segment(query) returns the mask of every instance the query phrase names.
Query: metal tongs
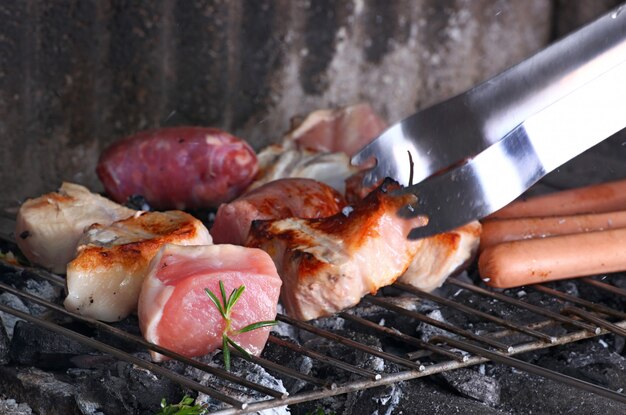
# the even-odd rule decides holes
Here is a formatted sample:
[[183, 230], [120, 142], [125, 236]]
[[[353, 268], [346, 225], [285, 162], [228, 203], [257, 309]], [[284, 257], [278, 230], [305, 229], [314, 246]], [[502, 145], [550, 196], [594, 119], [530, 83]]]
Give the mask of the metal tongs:
[[418, 202], [398, 212], [405, 216], [425, 216], [429, 220], [426, 226], [413, 229], [408, 235], [408, 239], [417, 239], [448, 231], [493, 213], [518, 197], [545, 175], [611, 135], [626, 127], [626, 9], [622, 6], [493, 78], [456, 97], [419, 112], [391, 127], [352, 158], [352, 164], [360, 165], [375, 157], [377, 163], [365, 176], [364, 185], [369, 187], [390, 176], [404, 186], [398, 193], [414, 193]]

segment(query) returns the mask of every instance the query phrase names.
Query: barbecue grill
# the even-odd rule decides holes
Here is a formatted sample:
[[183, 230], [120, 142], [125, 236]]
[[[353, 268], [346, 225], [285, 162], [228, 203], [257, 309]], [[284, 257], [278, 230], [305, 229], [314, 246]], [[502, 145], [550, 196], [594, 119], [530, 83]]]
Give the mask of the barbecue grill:
[[[350, 331], [373, 334], [396, 344], [394, 352], [353, 340], [359, 336], [342, 334], [314, 322], [302, 322], [279, 313], [280, 332], [294, 329], [326, 340], [333, 347], [345, 346], [382, 361], [382, 370], [367, 368], [295, 342], [276, 333], [270, 335], [269, 344], [310, 358], [315, 369], [302, 372], [263, 355], [252, 358], [252, 362], [281, 378], [298, 380], [302, 385], [300, 391], [290, 394], [247, 379], [242, 375], [224, 371], [219, 364], [219, 354], [211, 363], [185, 357], [149, 343], [132, 332], [67, 311], [63, 306], [13, 286], [6, 281], [6, 274], [15, 274], [44, 280], [61, 288], [64, 284], [64, 278], [42, 270], [3, 262], [0, 275], [0, 292], [11, 293], [26, 302], [40, 305], [51, 311], [55, 318], [46, 313], [43, 318], [0, 303], [0, 310], [38, 326], [67, 337], [97, 351], [145, 369], [179, 384], [187, 390], [206, 394], [223, 407], [210, 413], [223, 414], [246, 413], [312, 401], [356, 391], [387, 385], [484, 363], [490, 361], [549, 379], [626, 404], [626, 394], [527, 362], [516, 355], [613, 333], [618, 336], [626, 336], [626, 312], [567, 292], [562, 284], [538, 285], [520, 289], [497, 291], [484, 288], [465, 277], [450, 278], [439, 293], [427, 293], [403, 284], [397, 284], [378, 295], [366, 297], [358, 307], [340, 313], [332, 319], [340, 322], [341, 326], [350, 325]], [[226, 387], [218, 388], [199, 383], [169, 368], [133, 354], [118, 346], [114, 340], [121, 340], [147, 350], [151, 349], [165, 355], [187, 367], [192, 367], [220, 379]], [[580, 284], [600, 293], [585, 297], [615, 297], [616, 304], [626, 303], [626, 290], [614, 284], [626, 282], [626, 277], [619, 275], [609, 278], [596, 277], [580, 279]], [[425, 338], [393, 324], [372, 319], [373, 315], [392, 321], [399, 318], [429, 326], [439, 332]], [[59, 316], [68, 317], [106, 335], [87, 336], [80, 331], [58, 323]], [[465, 319], [451, 318], [439, 319], [409, 304], [431, 304], [446, 315], [463, 315]], [[485, 308], [485, 304], [501, 303], [511, 309], [511, 314], [504, 316]], [[337, 374], [336, 378], [315, 376], [315, 372]], [[316, 369], [329, 366], [333, 371]]]
[[[461, 9], [456, 14], [435, 2], [423, 6], [395, 3], [392, 13], [377, 5], [333, 6], [297, 1], [288, 6], [280, 2], [198, 2], [189, 10], [167, 1], [126, 11], [116, 2], [1, 5], [0, 14], [9, 23], [0, 29], [0, 50], [8, 52], [0, 62], [0, 135], [17, 138], [7, 144], [0, 160], [0, 183], [7, 187], [0, 196], [0, 248], [13, 250], [15, 201], [53, 189], [62, 177], [85, 183], [97, 191], [99, 184], [91, 172], [100, 150], [116, 137], [151, 125], [214, 124], [247, 137], [258, 150], [287, 124], [288, 111], [304, 112], [355, 99], [350, 93], [356, 84], [364, 91], [357, 96], [371, 101], [392, 120], [460, 91], [522, 59], [548, 42], [550, 33], [559, 36], [615, 5], [616, 1], [596, 2], [603, 7], [540, 0], [507, 4], [486, 0], [469, 5], [456, 3], [448, 9]], [[626, 274], [604, 275], [502, 291], [485, 288], [473, 268], [448, 280], [441, 289], [429, 294], [399, 283], [363, 300], [358, 306], [319, 321], [301, 322], [282, 314], [263, 354], [248, 361], [236, 355], [232, 373], [223, 369], [219, 352], [206, 358], [189, 359], [145, 342], [134, 324], [106, 324], [68, 312], [57, 299], [34, 293], [20, 281], [38, 281], [62, 291], [63, 277], [3, 260], [0, 264], [0, 295], [19, 299], [16, 307], [0, 301], [0, 312], [26, 321], [14, 329], [52, 335], [79, 345], [78, 352], [52, 352], [63, 371], [108, 365], [114, 370], [124, 361], [150, 378], [166, 379], [182, 393], [208, 395], [212, 414], [235, 414], [290, 407], [293, 413], [315, 413], [315, 408], [332, 408], [333, 399], [409, 384], [418, 378], [441, 379], [467, 368], [483, 371], [486, 365], [526, 373], [573, 387], [572, 402], [590, 394], [603, 397], [618, 414], [626, 407], [626, 393], [601, 380], [581, 377], [575, 372], [537, 364], [535, 357], [595, 339], [600, 346], [626, 338]], [[621, 154], [624, 147], [623, 132], [546, 178], [534, 191], [561, 189], [626, 176]], [[37, 393], [12, 369], [39, 365], [36, 355], [31, 363], [0, 365], [0, 398], [32, 399]], [[420, 41], [425, 43], [420, 69], [430, 77], [416, 79], [416, 89], [372, 74], [404, 66], [404, 56], [422, 52]], [[483, 23], [489, 28], [468, 53], [477, 56], [471, 70], [458, 74], [454, 68], [465, 65], [469, 58], [453, 42]], [[367, 61], [340, 60], [336, 65], [358, 66], [360, 73], [351, 80], [326, 78], [339, 71], [324, 52], [351, 57], [354, 48], [361, 50]], [[422, 14], [447, 29], [449, 50], [434, 50], [440, 31], [431, 28], [416, 37], [407, 21], [418, 20]], [[524, 33], [496, 51], [483, 47], [495, 38], [505, 39], [500, 26]], [[407, 12], [407, 20], [398, 19], [398, 33], [386, 33], [384, 21]], [[171, 358], [166, 363], [153, 364], [145, 351], [151, 349]], [[301, 26], [320, 30], [315, 42], [296, 33]], [[209, 82], [200, 82], [188, 72], [207, 67]], [[356, 35], [339, 30], [351, 18], [356, 19]], [[295, 66], [302, 74], [302, 86], [287, 76]], [[334, 31], [348, 41], [337, 46], [326, 34]], [[504, 23], [483, 19], [481, 6], [487, 7], [485, 15], [502, 17]], [[241, 47], [234, 56], [227, 56], [226, 43]], [[379, 393], [381, 409], [395, 398]], [[385, 61], [394, 43], [402, 52]], [[10, 351], [4, 351], [0, 329], [0, 364]], [[368, 44], [363, 33], [368, 26], [375, 35]], [[217, 16], [208, 26], [207, 7]], [[187, 22], [192, 31], [183, 34], [180, 22]], [[97, 356], [76, 364], [75, 357]], [[168, 66], [172, 55], [177, 57], [177, 67]], [[443, 14], [455, 23], [437, 21]], [[40, 377], [55, 370], [43, 367]], [[67, 158], [53, 155], [67, 149]], [[163, 15], [162, 26], [154, 24]], [[239, 33], [234, 24], [246, 28]], [[115, 84], [115, 93], [106, 92]], [[292, 57], [281, 61], [278, 55]]]

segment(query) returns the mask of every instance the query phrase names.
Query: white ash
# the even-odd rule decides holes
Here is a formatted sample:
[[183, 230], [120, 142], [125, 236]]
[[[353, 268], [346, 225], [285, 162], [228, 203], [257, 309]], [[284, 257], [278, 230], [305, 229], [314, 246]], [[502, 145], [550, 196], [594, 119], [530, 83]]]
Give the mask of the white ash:
[[[195, 379], [202, 385], [209, 386], [234, 398], [244, 401], [262, 401], [272, 398], [262, 393], [252, 390], [244, 386], [234, 383], [229, 382], [221, 378], [192, 367], [185, 368], [185, 376]], [[281, 380], [274, 377], [266, 371], [260, 366], [241, 358], [232, 356], [231, 361], [231, 373], [247, 380], [282, 393], [287, 392]], [[203, 393], [199, 393], [196, 399], [196, 404], [205, 405], [210, 412], [226, 408], [228, 405]], [[224, 368], [223, 365], [221, 352], [217, 352], [198, 359], [213, 366]], [[284, 406], [264, 410], [256, 413], [262, 415], [285, 415], [290, 414], [288, 407]]]
[[[287, 323], [281, 321], [277, 321], [279, 322], [271, 328], [272, 333], [277, 335], [289, 338], [297, 342], [299, 336], [298, 334], [299, 332], [297, 328]], [[277, 308], [277, 314], [286, 314], [284, 307], [281, 303], [278, 303]]]
[[31, 408], [27, 404], [23, 403], [18, 403], [13, 399], [0, 399], [0, 414], [23, 415], [30, 415], [33, 413]]
[[[26, 313], [30, 313], [29, 309], [23, 301], [18, 297], [10, 293], [2, 293], [0, 296], [0, 304], [10, 307], [22, 312]], [[10, 339], [13, 337], [13, 333], [16, 322], [23, 320], [11, 314], [4, 312], [0, 312], [0, 319], [5, 328], [7, 334]]]
[[100, 409], [100, 404], [88, 399], [84, 394], [76, 394], [76, 403], [78, 407], [83, 415], [105, 415]]
[[[428, 341], [432, 337], [440, 335], [449, 336], [450, 334], [449, 332], [437, 327], [431, 325], [426, 323], [420, 322], [415, 330], [420, 334], [420, 338], [424, 341]], [[446, 322], [440, 310], [439, 309], [435, 309], [426, 314], [429, 318], [442, 322]]]
[[347, 217], [351, 214], [354, 209], [352, 206], [345, 206], [342, 210], [342, 214]]

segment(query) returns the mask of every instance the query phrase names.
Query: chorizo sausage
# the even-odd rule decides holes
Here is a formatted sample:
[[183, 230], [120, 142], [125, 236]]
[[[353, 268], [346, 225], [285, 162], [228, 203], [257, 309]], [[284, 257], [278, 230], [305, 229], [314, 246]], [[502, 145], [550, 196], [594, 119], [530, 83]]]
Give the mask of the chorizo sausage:
[[123, 203], [131, 196], [138, 194], [144, 196], [148, 203], [156, 209], [192, 209], [216, 207], [237, 197], [253, 181], [258, 169], [258, 162], [253, 149], [244, 141], [230, 134], [215, 128], [195, 127], [172, 127], [146, 131], [124, 138], [107, 148], [100, 157], [96, 171], [108, 195], [119, 203]]

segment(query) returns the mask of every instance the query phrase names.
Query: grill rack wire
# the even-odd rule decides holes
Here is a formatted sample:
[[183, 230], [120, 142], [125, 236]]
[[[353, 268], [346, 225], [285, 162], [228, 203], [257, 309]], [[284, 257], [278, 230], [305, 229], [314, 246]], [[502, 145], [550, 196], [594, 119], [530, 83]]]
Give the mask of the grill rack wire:
[[[626, 337], [626, 313], [541, 284], [525, 287], [540, 292], [561, 304], [557, 312], [520, 299], [520, 290], [497, 291], [483, 288], [457, 278], [449, 278], [445, 283], [459, 290], [465, 290], [491, 301], [500, 301], [520, 310], [533, 313], [545, 319], [529, 324], [520, 324], [456, 301], [452, 298], [426, 292], [398, 282], [393, 286], [403, 294], [417, 297], [494, 324], [501, 329], [482, 334], [444, 321], [434, 319], [422, 313], [399, 306], [392, 301], [393, 297], [367, 296], [362, 301], [440, 329], [449, 335], [436, 335], [425, 341], [396, 329], [359, 316], [349, 310], [338, 313], [337, 317], [415, 348], [414, 352], [403, 355], [379, 350], [328, 330], [279, 314], [276, 320], [336, 343], [353, 348], [405, 368], [395, 373], [385, 373], [359, 367], [270, 334], [269, 342], [307, 356], [320, 365], [328, 365], [355, 376], [357, 380], [335, 382], [303, 373], [261, 357], [252, 357], [253, 362], [267, 369], [307, 383], [313, 389], [291, 395], [256, 383], [212, 365], [176, 353], [148, 342], [142, 338], [108, 324], [70, 312], [60, 305], [48, 301], [0, 281], [0, 292], [7, 292], [122, 339], [162, 354], [190, 366], [262, 394], [262, 398], [241, 399], [195, 381], [160, 365], [139, 357], [40, 317], [0, 304], [0, 310], [77, 341], [96, 350], [153, 372], [196, 392], [201, 392], [224, 403], [226, 407], [211, 413], [220, 415], [246, 413], [295, 404], [418, 378], [491, 361], [562, 383], [621, 402], [626, 403], [626, 394], [568, 376], [512, 357], [518, 354], [565, 344], [610, 333]], [[40, 269], [3, 262], [3, 266], [14, 272], [23, 272], [64, 287], [64, 278]], [[584, 284], [626, 299], [626, 290], [589, 276], [579, 280]], [[567, 329], [562, 335], [547, 334], [544, 329], [556, 326]], [[506, 341], [512, 337], [519, 339], [514, 343]]]

